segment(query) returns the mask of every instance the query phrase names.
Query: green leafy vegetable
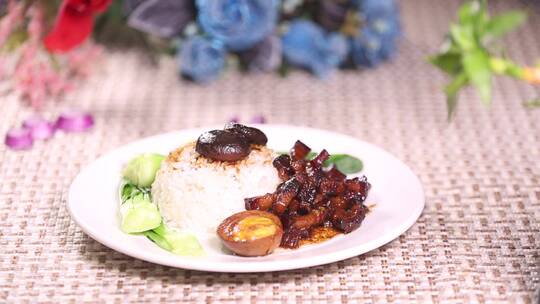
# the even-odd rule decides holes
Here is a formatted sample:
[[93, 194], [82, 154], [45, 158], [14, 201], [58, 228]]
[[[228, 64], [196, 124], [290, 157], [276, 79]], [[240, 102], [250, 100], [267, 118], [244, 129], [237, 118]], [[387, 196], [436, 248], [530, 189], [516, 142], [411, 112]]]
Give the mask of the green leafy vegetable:
[[120, 212], [121, 216], [121, 230], [127, 233], [141, 233], [162, 248], [175, 254], [183, 256], [199, 256], [204, 255], [203, 249], [195, 236], [189, 233], [183, 233], [175, 231], [166, 227], [156, 204], [152, 203], [150, 186], [154, 180], [156, 173], [160, 166], [164, 156], [153, 154], [143, 154], [130, 161], [126, 166], [123, 173], [124, 179], [119, 188], [119, 196], [121, 200]]
[[[363, 168], [363, 164], [361, 160], [353, 156], [346, 154], [333, 154], [324, 162], [323, 167], [329, 167], [335, 165], [338, 170], [345, 174], [352, 174], [360, 172]], [[306, 159], [311, 160], [319, 154], [316, 152], [310, 152], [306, 157]], [[279, 154], [286, 155], [290, 154], [287, 152], [279, 152]]]
[[160, 247], [175, 254], [183, 256], [203, 256], [204, 252], [203, 249], [195, 236], [191, 234], [178, 232], [168, 228], [162, 223], [160, 226], [150, 231], [142, 233], [146, 236]]
[[154, 180], [157, 172], [161, 165], [161, 163], [165, 158], [165, 156], [157, 154], [143, 154], [138, 156], [130, 161], [128, 163], [124, 169], [123, 174], [124, 178], [130, 182], [138, 187], [150, 187]]
[[147, 187], [139, 187], [133, 184], [126, 180], [123, 180], [123, 181], [120, 186], [120, 193], [119, 195], [121, 199], [122, 203], [139, 195], [144, 195], [149, 197], [151, 189]]
[[127, 233], [135, 233], [142, 232], [156, 228], [161, 224], [162, 219], [156, 205], [152, 203], [148, 195], [141, 194], [129, 199], [121, 204], [120, 208], [121, 220], [121, 230]]
[[337, 154], [339, 155], [334, 155], [335, 157], [332, 161], [333, 163], [339, 171], [345, 174], [351, 174], [356, 173], [362, 171], [363, 168], [363, 164], [361, 160], [355, 157], [343, 154]]

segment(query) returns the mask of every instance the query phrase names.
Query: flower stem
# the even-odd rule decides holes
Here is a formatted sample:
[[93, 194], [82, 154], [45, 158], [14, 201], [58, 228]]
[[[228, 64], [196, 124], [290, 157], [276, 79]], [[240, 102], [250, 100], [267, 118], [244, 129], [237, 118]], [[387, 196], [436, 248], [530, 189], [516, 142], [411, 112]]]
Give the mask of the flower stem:
[[540, 68], [538, 67], [525, 67], [523, 73], [523, 79], [532, 84], [539, 84], [540, 86]]
[[506, 59], [495, 57], [490, 57], [490, 66], [493, 72], [500, 75], [505, 75], [516, 79], [523, 80], [529, 83], [534, 84], [540, 84], [540, 67], [522, 67], [511, 61]]
[[523, 79], [524, 69], [520, 66], [509, 60], [502, 58], [495, 57], [491, 57], [489, 61], [490, 62], [490, 66], [493, 72], [499, 75], [504, 75], [518, 79]]

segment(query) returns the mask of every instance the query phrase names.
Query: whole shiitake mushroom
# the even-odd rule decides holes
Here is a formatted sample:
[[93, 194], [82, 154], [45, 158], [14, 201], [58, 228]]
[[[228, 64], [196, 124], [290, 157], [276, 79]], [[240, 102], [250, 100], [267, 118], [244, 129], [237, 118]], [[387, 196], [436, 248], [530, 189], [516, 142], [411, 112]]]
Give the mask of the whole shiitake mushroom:
[[213, 130], [203, 133], [198, 139], [196, 145], [196, 151], [205, 157], [218, 161], [233, 162], [241, 160], [247, 157], [251, 151], [251, 147], [249, 141], [241, 134], [236, 133], [223, 130]]
[[268, 255], [276, 249], [281, 242], [283, 234], [283, 227], [279, 218], [273, 214], [265, 211], [250, 210], [237, 213], [224, 220], [219, 226], [217, 230], [218, 235], [226, 247], [238, 255], [251, 257]]
[[229, 123], [225, 125], [224, 130], [238, 134], [244, 136], [251, 144], [260, 145], [266, 145], [268, 140], [266, 135], [260, 130], [256, 128], [251, 127], [236, 123]]

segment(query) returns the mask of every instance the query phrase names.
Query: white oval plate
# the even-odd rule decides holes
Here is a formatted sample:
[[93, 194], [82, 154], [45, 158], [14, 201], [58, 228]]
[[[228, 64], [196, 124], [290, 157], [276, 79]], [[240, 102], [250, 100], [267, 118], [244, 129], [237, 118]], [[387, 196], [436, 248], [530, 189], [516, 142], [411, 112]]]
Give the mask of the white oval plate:
[[420, 181], [406, 165], [387, 152], [375, 146], [348, 136], [327, 131], [308, 128], [277, 125], [258, 125], [269, 137], [268, 146], [277, 151], [288, 151], [298, 138], [317, 152], [324, 148], [331, 153], [348, 153], [361, 159], [365, 165], [363, 171], [372, 185], [366, 204], [375, 206], [357, 230], [347, 235], [340, 235], [323, 243], [304, 246], [295, 250], [281, 249], [265, 257], [250, 258], [234, 256], [223, 250], [216, 236], [198, 236], [207, 254], [203, 257], [185, 257], [174, 255], [160, 248], [145, 237], [126, 234], [119, 229], [118, 202], [117, 188], [121, 179], [121, 168], [126, 162], [137, 154], [147, 152], [167, 153], [180, 145], [196, 139], [202, 132], [212, 128], [186, 130], [154, 136], [131, 143], [115, 150], [98, 159], [85, 168], [74, 180], [69, 191], [68, 206], [71, 216], [84, 232], [97, 241], [115, 250], [136, 258], [159, 264], [188, 269], [221, 272], [257, 272], [295, 269], [325, 264], [353, 257], [377, 248], [395, 239], [413, 225], [422, 212], [424, 205], [424, 195]]

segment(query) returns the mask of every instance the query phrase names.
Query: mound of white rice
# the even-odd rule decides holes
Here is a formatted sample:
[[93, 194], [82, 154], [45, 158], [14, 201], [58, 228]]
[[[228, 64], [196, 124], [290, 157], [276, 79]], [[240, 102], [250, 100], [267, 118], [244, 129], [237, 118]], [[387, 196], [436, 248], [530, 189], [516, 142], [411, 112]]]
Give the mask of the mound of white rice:
[[207, 232], [214, 233], [218, 225], [226, 218], [235, 213], [245, 210], [244, 198], [256, 196], [275, 191], [279, 181], [276, 169], [272, 165], [272, 161], [275, 156], [273, 151], [265, 147], [255, 147], [247, 158], [239, 162], [231, 163], [213, 161], [199, 155], [195, 150], [195, 143], [190, 143], [170, 153], [168, 157], [163, 163], [152, 186], [152, 199], [158, 206], [162, 216], [169, 227], [197, 232]]

